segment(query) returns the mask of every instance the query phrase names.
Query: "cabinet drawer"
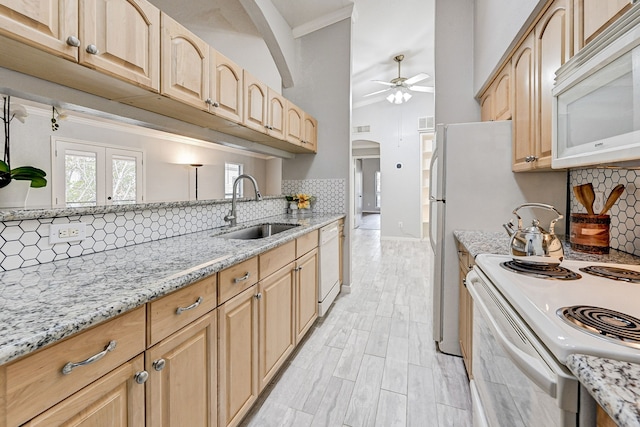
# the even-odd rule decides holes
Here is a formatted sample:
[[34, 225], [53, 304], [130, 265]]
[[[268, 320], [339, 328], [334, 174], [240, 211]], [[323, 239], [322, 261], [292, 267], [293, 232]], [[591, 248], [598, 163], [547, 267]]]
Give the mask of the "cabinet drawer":
[[310, 251], [318, 246], [318, 230], [315, 230], [307, 234], [296, 239], [296, 259], [303, 255]]
[[219, 273], [219, 281], [218, 304], [221, 304], [258, 282], [258, 260], [256, 256], [239, 264], [230, 267], [220, 272]]
[[259, 255], [259, 275], [260, 281], [289, 263], [295, 260], [296, 256], [296, 241], [291, 241], [269, 251], [263, 254]]
[[[145, 350], [145, 308], [142, 307], [104, 323], [11, 364], [6, 367], [6, 400], [11, 403], [7, 408], [7, 425], [12, 426], [21, 424], [35, 416], [99, 378]], [[117, 346], [97, 360], [84, 366], [74, 366], [69, 374], [63, 374], [62, 369], [70, 362], [75, 363], [86, 360], [104, 351], [111, 341], [115, 341]]]
[[149, 338], [149, 346], [153, 345], [215, 308], [217, 304], [216, 298], [217, 294], [217, 279], [215, 274], [148, 304]]

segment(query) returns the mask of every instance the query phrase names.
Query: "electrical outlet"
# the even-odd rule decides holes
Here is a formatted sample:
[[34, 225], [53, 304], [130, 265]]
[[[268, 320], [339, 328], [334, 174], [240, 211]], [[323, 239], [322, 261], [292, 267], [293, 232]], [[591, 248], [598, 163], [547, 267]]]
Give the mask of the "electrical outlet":
[[49, 243], [52, 244], [64, 242], [71, 242], [84, 240], [86, 237], [86, 223], [68, 223], [66, 224], [50, 224]]

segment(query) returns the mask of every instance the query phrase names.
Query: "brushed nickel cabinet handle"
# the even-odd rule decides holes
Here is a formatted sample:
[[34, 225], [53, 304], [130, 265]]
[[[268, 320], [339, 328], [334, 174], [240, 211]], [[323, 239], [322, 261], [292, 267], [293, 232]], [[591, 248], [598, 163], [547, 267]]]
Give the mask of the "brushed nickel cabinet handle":
[[250, 272], [246, 272], [244, 276], [238, 278], [234, 278], [233, 281], [234, 284], [237, 283], [244, 281], [246, 281], [250, 276]]
[[101, 359], [109, 352], [113, 351], [116, 347], [117, 342], [115, 340], [111, 340], [104, 350], [82, 361], [78, 362], [70, 362], [66, 363], [62, 369], [63, 375], [67, 375], [71, 373], [75, 368], [91, 364]]
[[75, 47], [79, 47], [81, 44], [80, 40], [77, 37], [73, 36], [69, 36], [66, 40], [67, 45]]
[[99, 50], [98, 49], [94, 44], [87, 45], [86, 52], [93, 55], [98, 54]]
[[139, 371], [134, 375], [134, 379], [137, 384], [144, 384], [147, 380], [149, 376], [148, 372], [146, 371]]
[[538, 157], [534, 155], [530, 155], [525, 157], [525, 162], [530, 163], [535, 161], [538, 160]]
[[176, 314], [179, 315], [186, 311], [191, 310], [196, 308], [200, 305], [203, 300], [203, 298], [202, 297], [198, 297], [198, 299], [192, 304], [186, 307], [178, 307], [176, 310]]
[[165, 367], [166, 363], [165, 359], [161, 358], [157, 360], [155, 360], [152, 364], [153, 368], [157, 371], [161, 371]]

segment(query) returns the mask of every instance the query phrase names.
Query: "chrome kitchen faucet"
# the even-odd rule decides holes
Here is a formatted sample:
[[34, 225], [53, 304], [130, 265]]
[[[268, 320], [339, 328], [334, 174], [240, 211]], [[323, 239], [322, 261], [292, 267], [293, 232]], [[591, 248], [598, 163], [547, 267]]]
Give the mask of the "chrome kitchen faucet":
[[245, 174], [241, 174], [234, 180], [232, 194], [232, 205], [231, 210], [228, 215], [224, 216], [224, 221], [230, 222], [229, 226], [234, 226], [237, 224], [236, 209], [236, 202], [237, 186], [241, 179], [247, 179], [251, 181], [254, 187], [255, 193], [255, 201], [261, 201], [262, 197], [258, 187], [257, 181], [251, 175]]

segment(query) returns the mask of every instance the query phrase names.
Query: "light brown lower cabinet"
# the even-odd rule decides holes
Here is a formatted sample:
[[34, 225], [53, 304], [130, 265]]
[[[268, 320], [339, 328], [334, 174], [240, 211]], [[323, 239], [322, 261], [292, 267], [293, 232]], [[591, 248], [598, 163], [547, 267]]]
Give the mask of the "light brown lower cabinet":
[[23, 426], [36, 427], [42, 427], [63, 426], [68, 427], [77, 426], [110, 427], [118, 426], [145, 427], [145, 385], [136, 383], [136, 374], [144, 370], [144, 358], [141, 353], [133, 359], [123, 364], [109, 373], [28, 422]]
[[317, 293], [318, 285], [318, 250], [314, 249], [296, 260], [295, 297], [296, 298], [295, 309], [296, 323], [295, 321], [296, 335], [296, 343], [300, 342], [304, 336], [309, 330], [317, 318], [318, 314], [318, 297]]
[[183, 426], [198, 427], [215, 427], [217, 423], [217, 312], [213, 310], [147, 350], [145, 354], [145, 368], [149, 375], [146, 385], [147, 425], [157, 427]]
[[259, 343], [259, 391], [263, 390], [292, 352], [296, 344], [295, 323], [295, 290], [294, 285], [295, 273], [294, 264], [290, 263], [268, 277], [260, 281], [258, 285]]
[[218, 427], [238, 425], [256, 400], [258, 395], [258, 310], [257, 285], [253, 285], [218, 307]]

